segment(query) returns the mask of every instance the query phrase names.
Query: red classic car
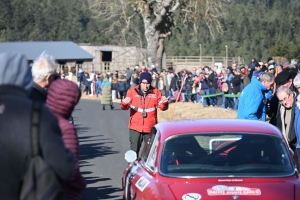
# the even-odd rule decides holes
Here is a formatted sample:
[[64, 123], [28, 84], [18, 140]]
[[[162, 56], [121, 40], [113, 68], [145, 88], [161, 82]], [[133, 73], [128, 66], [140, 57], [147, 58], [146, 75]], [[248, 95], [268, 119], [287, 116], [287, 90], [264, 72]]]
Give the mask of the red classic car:
[[[230, 199], [247, 200], [251, 199], [264, 200], [300, 200], [300, 179], [292, 159], [292, 153], [281, 133], [277, 128], [265, 122], [231, 119], [200, 119], [196, 120], [174, 121], [157, 124], [153, 128], [139, 158], [129, 164], [122, 179], [123, 193], [124, 199], [149, 200], [159, 199], [164, 200], [174, 199], [181, 200], [223, 200]], [[131, 153], [126, 153], [126, 158]]]

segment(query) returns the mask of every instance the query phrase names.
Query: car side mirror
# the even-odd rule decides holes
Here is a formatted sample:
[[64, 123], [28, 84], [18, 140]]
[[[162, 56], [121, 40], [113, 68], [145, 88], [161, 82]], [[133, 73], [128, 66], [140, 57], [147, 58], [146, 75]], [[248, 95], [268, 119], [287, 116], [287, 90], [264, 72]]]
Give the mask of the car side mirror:
[[129, 163], [130, 163], [136, 160], [137, 159], [137, 155], [135, 151], [131, 150], [128, 150], [125, 154], [125, 160]]

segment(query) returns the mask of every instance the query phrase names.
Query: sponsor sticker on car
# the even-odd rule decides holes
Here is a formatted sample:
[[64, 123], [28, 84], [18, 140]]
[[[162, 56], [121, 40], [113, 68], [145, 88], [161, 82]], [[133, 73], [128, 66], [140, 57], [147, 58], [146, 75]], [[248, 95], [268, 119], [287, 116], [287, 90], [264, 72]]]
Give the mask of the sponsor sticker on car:
[[202, 196], [200, 194], [196, 193], [186, 193], [188, 194], [184, 194], [182, 197], [182, 200], [200, 200]]
[[149, 184], [151, 182], [144, 177], [142, 177], [136, 182], [135, 186], [141, 191], [145, 191], [144, 190]]
[[258, 188], [252, 188], [236, 186], [217, 185], [216, 185], [211, 188], [207, 189], [207, 192], [209, 196], [213, 196], [230, 195], [242, 195], [257, 196], [261, 195], [261, 190]]

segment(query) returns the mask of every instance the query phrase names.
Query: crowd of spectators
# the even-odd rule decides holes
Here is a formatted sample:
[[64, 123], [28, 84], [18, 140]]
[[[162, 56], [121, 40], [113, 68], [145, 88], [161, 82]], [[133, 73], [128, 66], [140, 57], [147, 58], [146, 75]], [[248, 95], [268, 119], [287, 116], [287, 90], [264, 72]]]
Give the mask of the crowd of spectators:
[[[160, 72], [158, 72], [154, 64], [148, 67], [142, 66], [129, 67], [119, 78], [119, 74], [118, 70], [113, 73], [107, 72], [113, 85], [112, 89], [114, 90], [115, 98], [122, 98], [126, 96], [126, 92], [129, 88], [138, 84], [139, 73], [147, 71], [152, 75], [152, 81], [151, 85], [157, 88], [164, 96], [169, 97], [170, 101], [175, 101], [178, 96], [178, 101], [198, 103], [202, 103], [204, 107], [210, 106], [213, 107], [222, 107], [225, 109], [233, 109], [237, 110], [238, 104], [238, 95], [250, 81], [252, 76], [257, 76], [259, 72], [258, 67], [254, 67], [255, 68], [254, 72], [244, 65], [233, 64], [227, 68], [219, 68], [218, 66], [210, 67], [206, 66], [192, 69], [191, 71], [185, 69], [175, 72], [172, 68], [164, 69]], [[84, 76], [78, 73], [78, 81], [83, 83], [85, 87], [84, 91], [88, 94], [90, 94], [90, 80], [87, 72]], [[96, 75], [94, 82], [100, 81], [96, 88], [101, 85], [101, 80], [104, 78], [102, 73]], [[101, 95], [101, 90], [98, 91]], [[124, 82], [121, 84], [118, 82]], [[233, 94], [231, 96], [227, 94]], [[79, 78], [79, 76], [84, 78]]]
[[[170, 68], [158, 72], [155, 65], [152, 65], [148, 67], [142, 66], [138, 66], [127, 68], [126, 72], [119, 73], [119, 71], [94, 74], [94, 72], [85, 72], [81, 69], [79, 69], [78, 78], [78, 84], [83, 86], [82, 91], [88, 95], [93, 96], [93, 90], [95, 90], [96, 96], [101, 95], [101, 84], [105, 75], [109, 75], [109, 80], [112, 84], [113, 95], [113, 99], [123, 99], [126, 95], [127, 90], [132, 86], [136, 86], [139, 82], [138, 78], [140, 73], [147, 71], [152, 75], [152, 81], [151, 85], [157, 88], [164, 96], [169, 97], [171, 102], [176, 100], [184, 102], [201, 103], [205, 107], [221, 107], [227, 110], [238, 110], [239, 96], [245, 87], [250, 83], [252, 78], [258, 78], [262, 72], [268, 72], [275, 75], [275, 71], [278, 75], [283, 69], [290, 69], [289, 63], [285, 63], [283, 66], [276, 63], [270, 58], [264, 63], [252, 58], [251, 63], [248, 65], [234, 63], [230, 66], [221, 68], [217, 66], [211, 67], [207, 66], [195, 68], [195, 67], [190, 70], [183, 69], [177, 72]], [[267, 95], [270, 100], [271, 90]], [[94, 83], [95, 87], [92, 86]]]
[[[141, 66], [129, 67], [126, 72], [120, 73], [116, 71], [113, 73], [101, 74], [97, 74], [94, 81], [99, 80], [100, 84], [103, 75], [108, 75], [116, 98], [124, 99], [127, 90], [139, 84], [139, 75], [143, 72], [149, 72], [152, 77], [151, 85], [158, 89], [164, 97], [169, 97], [170, 102], [178, 101], [198, 104], [202, 104], [202, 107], [220, 107], [226, 110], [233, 110], [238, 111], [237, 118], [268, 121], [282, 131], [292, 150], [295, 150], [295, 160], [298, 160], [297, 147], [300, 147], [297, 142], [297, 137], [300, 138], [300, 129], [298, 126], [298, 120], [300, 124], [300, 112], [297, 107], [298, 103], [300, 109], [300, 99], [298, 96], [300, 88], [300, 75], [296, 76], [300, 71], [300, 65], [297, 59], [294, 59], [281, 65], [270, 58], [265, 62], [261, 62], [252, 57], [251, 63], [248, 65], [234, 63], [230, 66], [226, 67], [222, 67], [214, 66], [195, 67], [190, 70], [183, 69], [177, 72], [171, 68], [163, 69], [160, 73], [153, 64], [149, 67]], [[87, 73], [83, 79], [86, 88], [89, 88], [89, 76]], [[90, 89], [85, 89], [85, 91], [89, 91]]]

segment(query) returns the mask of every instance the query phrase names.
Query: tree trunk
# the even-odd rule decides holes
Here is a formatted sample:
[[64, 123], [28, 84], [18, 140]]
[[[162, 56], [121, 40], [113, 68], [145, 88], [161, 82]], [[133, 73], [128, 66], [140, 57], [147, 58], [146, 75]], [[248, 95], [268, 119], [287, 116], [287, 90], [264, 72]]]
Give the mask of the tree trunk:
[[161, 72], [162, 70], [162, 61], [164, 50], [164, 38], [160, 37], [160, 33], [159, 31], [155, 31], [154, 34], [149, 34], [151, 33], [146, 31], [145, 35], [147, 42], [147, 57], [148, 65], [155, 65], [158, 72]]
[[147, 57], [148, 65], [155, 65], [158, 72], [162, 72], [162, 61], [164, 50], [164, 40], [165, 36], [163, 35], [160, 27], [164, 27], [160, 24], [163, 22], [163, 17], [166, 13], [166, 9], [163, 7], [161, 7], [160, 11], [157, 11], [158, 15], [156, 15], [155, 20], [151, 21], [151, 10], [149, 4], [145, 4], [143, 8], [144, 8], [144, 10], [142, 14], [144, 24], [145, 32], [145, 37], [147, 41]]

